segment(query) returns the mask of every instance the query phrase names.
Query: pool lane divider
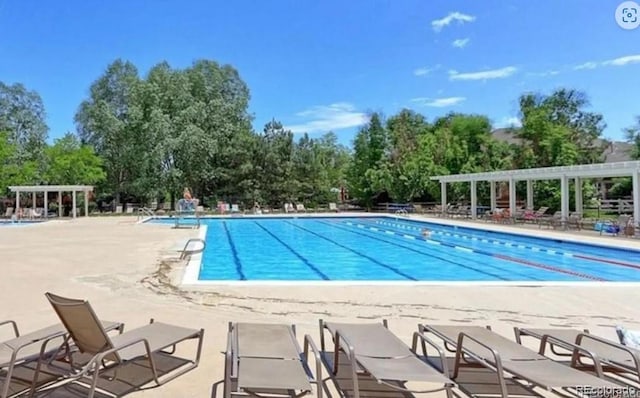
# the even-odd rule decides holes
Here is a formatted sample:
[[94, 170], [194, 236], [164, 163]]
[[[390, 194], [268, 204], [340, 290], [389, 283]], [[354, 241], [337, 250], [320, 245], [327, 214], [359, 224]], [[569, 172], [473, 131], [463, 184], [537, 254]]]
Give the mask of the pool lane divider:
[[241, 261], [240, 261], [238, 252], [227, 226], [226, 221], [223, 220], [222, 224], [229, 244], [236, 269], [237, 274], [238, 273], [240, 280], [246, 280], [246, 276], [244, 274]]
[[[504, 255], [491, 253], [485, 251], [447, 243], [440, 241], [436, 241], [422, 237], [419, 237], [429, 243], [433, 243], [449, 247], [456, 249], [501, 259], [532, 267], [554, 272], [561, 273], [585, 279], [596, 281], [606, 281], [608, 280], [588, 274], [569, 270], [553, 266], [526, 260]], [[380, 228], [366, 226], [366, 225], [354, 223], [347, 221], [346, 225], [353, 225], [357, 226], [361, 225], [363, 226], [358, 228], [367, 228], [376, 231], [381, 231]], [[392, 231], [394, 235], [404, 237], [404, 233]]]
[[[622, 266], [640, 270], [640, 265], [631, 263], [590, 256], [553, 249], [547, 249], [534, 246], [519, 244], [515, 244], [494, 239], [480, 238], [470, 235], [459, 234], [440, 231], [431, 230], [432, 233], [447, 236], [455, 237], [468, 240], [499, 245], [503, 245], [507, 247], [513, 247], [523, 249], [527, 249], [538, 252], [543, 252], [551, 254], [561, 255], [567, 257], [572, 257], [595, 262], [599, 262]], [[406, 229], [420, 231], [422, 228], [404, 224], [392, 223], [381, 221], [374, 221], [378, 224], [389, 226], [401, 229]]]
[[281, 244], [293, 254], [300, 260], [310, 269], [318, 275], [321, 279], [326, 280], [330, 280], [330, 278], [322, 272], [315, 266], [306, 258], [299, 253], [288, 244], [282, 240], [277, 236], [257, 221], [254, 221], [255, 224], [269, 235], [274, 239]]
[[333, 244], [367, 259], [374, 263], [395, 273], [407, 279], [414, 281], [418, 281], [419, 280], [403, 272], [392, 266], [383, 263], [374, 258], [356, 250], [350, 248], [322, 235], [291, 222], [287, 221], [284, 222], [291, 225], [294, 227], [316, 236]]
[[[454, 237], [467, 240], [476, 241], [484, 243], [489, 243], [497, 245], [503, 245], [507, 247], [513, 247], [521, 249], [526, 249], [538, 252], [545, 252], [551, 254], [564, 255], [562, 256], [573, 257], [574, 253], [571, 253], [553, 249], [549, 249], [516, 243], [507, 242], [495, 239], [485, 238], [479, 238], [475, 236], [434, 230], [429, 230], [433, 233], [440, 235]], [[378, 224], [402, 229], [421, 231], [423, 228], [410, 225], [386, 222], [384, 221], [374, 221]]]
[[[315, 221], [317, 222], [352, 233], [367, 237], [367, 238], [375, 240], [399, 247], [428, 257], [438, 259], [444, 262], [446, 262], [462, 268], [492, 277], [504, 281], [509, 281], [509, 279], [493, 273], [485, 271], [466, 265], [435, 255], [432, 253], [424, 252], [411, 247], [402, 245], [360, 232], [354, 231], [353, 228], [345, 228], [341, 226], [342, 222], [338, 223], [331, 223], [319, 221]], [[488, 265], [493, 268], [504, 272], [504, 270], [496, 266]], [[429, 241], [428, 243], [439, 245], [440, 243], [436, 241]], [[364, 225], [358, 225], [358, 229], [365, 229]], [[416, 237], [408, 235], [408, 239], [416, 239]], [[371, 227], [377, 231], [379, 230], [374, 227]], [[531, 278], [535, 280], [537, 278]]]

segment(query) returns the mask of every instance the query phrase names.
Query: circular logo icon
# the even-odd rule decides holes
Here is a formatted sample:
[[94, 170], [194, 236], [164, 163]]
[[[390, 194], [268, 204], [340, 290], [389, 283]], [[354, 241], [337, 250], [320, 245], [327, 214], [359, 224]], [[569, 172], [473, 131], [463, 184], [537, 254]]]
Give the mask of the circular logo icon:
[[633, 1], [626, 1], [617, 6], [615, 17], [616, 21], [621, 28], [628, 30], [637, 29], [640, 25], [640, 5]]

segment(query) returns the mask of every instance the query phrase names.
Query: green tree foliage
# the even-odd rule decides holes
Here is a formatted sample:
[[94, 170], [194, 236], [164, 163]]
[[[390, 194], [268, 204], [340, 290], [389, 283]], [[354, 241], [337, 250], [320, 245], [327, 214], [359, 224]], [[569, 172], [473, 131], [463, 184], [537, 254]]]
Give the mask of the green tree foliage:
[[141, 129], [144, 123], [143, 117], [144, 113], [140, 101], [142, 90], [137, 68], [129, 62], [117, 60], [108, 66], [104, 74], [93, 83], [90, 89], [90, 97], [81, 103], [76, 119], [79, 134], [82, 142], [91, 145], [103, 160], [106, 173], [106, 188], [115, 194], [116, 202], [119, 202], [121, 193], [135, 191], [137, 178], [144, 174], [143, 166], [153, 144], [146, 141]]
[[[106, 194], [135, 196], [142, 200], [180, 196], [183, 187], [190, 187], [196, 196], [211, 205], [220, 200], [281, 207], [284, 202], [300, 202], [311, 205], [336, 201], [340, 188], [346, 186], [351, 197], [367, 207], [384, 198], [399, 202], [415, 200], [439, 201], [440, 185], [429, 178], [434, 175], [466, 173], [517, 168], [545, 167], [600, 162], [606, 142], [600, 138], [604, 123], [601, 114], [588, 111], [589, 104], [585, 94], [576, 90], [560, 89], [548, 94], [527, 93], [519, 98], [522, 127], [513, 130], [514, 143], [495, 140], [490, 120], [484, 115], [451, 113], [429, 121], [421, 114], [405, 109], [386, 119], [374, 112], [356, 134], [352, 150], [340, 144], [337, 135], [330, 132], [320, 137], [304, 134], [296, 136], [275, 118], [259, 132], [253, 131], [248, 107], [250, 96], [249, 89], [234, 67], [200, 59], [184, 69], [173, 68], [165, 62], [157, 64], [145, 75], [141, 75], [132, 63], [117, 59], [91, 84], [88, 98], [81, 103], [75, 118], [80, 139], [68, 134], [48, 147], [44, 108], [38, 94], [18, 84], [10, 86], [0, 83], [0, 133], [0, 185], [48, 183], [99, 184]], [[536, 182], [536, 204], [557, 207], [559, 203], [559, 183]], [[627, 137], [634, 146], [633, 156], [640, 159], [640, 117], [637, 124], [627, 130]], [[449, 184], [450, 201], [466, 200], [469, 196], [469, 185]], [[486, 203], [489, 197], [488, 184], [478, 184], [479, 201]], [[590, 184], [585, 184], [585, 195], [591, 195]]]
[[102, 166], [102, 160], [96, 155], [91, 147], [86, 145], [82, 145], [75, 135], [68, 133], [62, 138], [55, 140], [54, 144], [45, 149], [45, 155], [48, 166], [45, 175], [45, 179], [49, 184], [60, 185], [73, 185], [88, 184], [93, 185], [102, 182], [106, 176]]

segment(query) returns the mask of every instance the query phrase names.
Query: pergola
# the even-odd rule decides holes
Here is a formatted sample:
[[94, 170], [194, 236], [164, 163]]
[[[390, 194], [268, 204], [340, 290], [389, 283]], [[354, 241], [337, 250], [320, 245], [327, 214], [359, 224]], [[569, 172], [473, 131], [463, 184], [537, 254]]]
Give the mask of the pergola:
[[441, 182], [441, 202], [445, 211], [447, 200], [447, 183], [458, 182], [469, 182], [471, 198], [471, 215], [473, 219], [477, 218], [477, 192], [476, 185], [478, 181], [490, 181], [491, 188], [490, 205], [493, 211], [496, 207], [496, 182], [509, 181], [509, 207], [511, 214], [515, 214], [516, 208], [516, 181], [527, 181], [526, 206], [533, 209], [533, 180], [561, 180], [561, 210], [563, 219], [567, 219], [569, 212], [569, 179], [575, 179], [575, 207], [580, 210], [583, 206], [582, 199], [582, 189], [581, 178], [632, 177], [633, 185], [633, 216], [636, 223], [640, 220], [640, 161], [621, 162], [553, 167], [538, 168], [451, 175], [435, 176], [430, 178]]
[[84, 195], [85, 216], [88, 216], [89, 192], [93, 192], [93, 186], [79, 185], [38, 185], [34, 186], [10, 186], [9, 188], [11, 191], [16, 193], [16, 210], [20, 209], [20, 192], [27, 192], [32, 193], [34, 208], [36, 201], [36, 193], [43, 192], [44, 194], [44, 216], [48, 217], [48, 192], [58, 192], [58, 206], [59, 216], [62, 217], [62, 192], [72, 192], [72, 217], [76, 219], [77, 213], [76, 209], [77, 197], [77, 192], [82, 192]]

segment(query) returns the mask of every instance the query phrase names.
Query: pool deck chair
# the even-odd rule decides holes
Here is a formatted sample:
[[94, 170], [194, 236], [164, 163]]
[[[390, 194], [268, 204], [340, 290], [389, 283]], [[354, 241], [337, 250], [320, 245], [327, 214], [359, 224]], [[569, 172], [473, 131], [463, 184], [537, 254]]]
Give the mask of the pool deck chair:
[[[230, 322], [225, 360], [224, 398], [229, 398], [233, 395], [256, 396], [260, 397], [264, 394], [270, 397], [274, 395], [285, 395], [299, 397], [312, 393], [311, 383], [315, 383], [318, 397], [322, 398], [323, 391], [322, 364], [319, 351], [309, 335], [304, 337], [304, 351], [301, 350], [295, 335], [295, 327], [282, 324], [250, 323], [234, 323]], [[308, 363], [309, 357], [309, 349], [313, 350], [316, 367], [316, 374], [314, 379]]]
[[[70, 370], [65, 381], [70, 382], [85, 377], [89, 377], [91, 381], [90, 389], [87, 394], [87, 398], [93, 398], [99, 377], [105, 371], [112, 370], [131, 361], [144, 359], [148, 361], [156, 385], [160, 385], [181, 375], [188, 371], [197, 367], [200, 359], [204, 330], [191, 329], [153, 321], [149, 324], [112, 337], [109, 336], [90, 305], [87, 301], [67, 298], [55, 295], [51, 293], [45, 293], [47, 297], [69, 334], [68, 340], [73, 342], [80, 353], [90, 356], [89, 360], [80, 364], [76, 364], [71, 355], [68, 359]], [[188, 362], [183, 366], [159, 377], [155, 362], [154, 355], [162, 354], [169, 355], [173, 353], [177, 344], [189, 339], [197, 339], [198, 343], [195, 359]], [[36, 380], [44, 361], [40, 358], [37, 365], [34, 380]], [[168, 348], [172, 348], [171, 352], [163, 351]], [[35, 384], [31, 391], [33, 395], [35, 388]]]
[[[342, 351], [350, 363], [353, 393], [353, 398], [360, 398], [359, 374], [369, 375], [379, 383], [393, 390], [408, 393], [427, 393], [445, 391], [449, 398], [453, 396], [452, 389], [456, 384], [444, 375], [448, 373], [443, 350], [418, 332], [414, 333], [412, 350], [388, 329], [386, 321], [379, 323], [337, 323], [320, 321], [321, 351], [327, 354], [324, 337], [325, 331], [329, 331], [334, 342], [333, 361], [333, 366], [326, 360], [325, 364], [331, 371], [332, 376], [336, 376], [339, 368], [339, 360]], [[443, 370], [441, 371], [419, 358], [415, 352], [419, 339], [421, 344], [429, 344], [440, 353]], [[426, 388], [420, 390], [410, 389], [405, 386], [406, 382], [419, 383]]]
[[[555, 355], [567, 357], [571, 357], [571, 366], [582, 370], [593, 371], [599, 361], [602, 371], [613, 373], [623, 377], [631, 378], [636, 382], [640, 382], [640, 350], [636, 349], [602, 337], [591, 334], [588, 330], [580, 330], [565, 328], [548, 329], [530, 328], [521, 328], [515, 327], [514, 330], [517, 342], [521, 343], [523, 337], [527, 336], [540, 340], [540, 346], [539, 353], [544, 355], [547, 345]], [[599, 360], [595, 364], [591, 355], [585, 355], [583, 351], [576, 348], [576, 346], [588, 351]], [[561, 348], [565, 351], [561, 352], [555, 348]], [[584, 362], [586, 356], [588, 361]]]
[[[549, 391], [557, 392], [561, 390], [587, 388], [619, 388], [619, 385], [608, 381], [602, 378], [602, 372], [598, 372], [599, 377], [575, 369], [553, 360], [538, 353], [484, 327], [478, 326], [436, 325], [419, 325], [419, 330], [427, 334], [431, 333], [441, 339], [447, 348], [455, 352], [454, 367], [452, 376], [454, 380], [458, 377], [460, 369], [464, 367], [482, 367], [492, 370], [497, 374], [498, 384], [503, 398], [508, 398], [509, 394], [507, 388], [506, 379], [508, 374]], [[575, 393], [580, 394], [580, 390]]]
[[[3, 374], [3, 381], [0, 382], [0, 398], [5, 398], [17, 392], [15, 391], [10, 391], [14, 368], [37, 361], [40, 356], [49, 356], [59, 352], [58, 346], [54, 345], [48, 348], [50, 342], [60, 341], [64, 341], [67, 331], [62, 324], [51, 325], [25, 334], [20, 334], [18, 326], [16, 322], [12, 320], [0, 322], [0, 327], [11, 327], [13, 333], [15, 337], [11, 339], [0, 342], [0, 369]], [[122, 332], [124, 328], [124, 324], [114, 322], [102, 321], [103, 328], [108, 332], [114, 330]], [[24, 389], [28, 389], [28, 384]]]

